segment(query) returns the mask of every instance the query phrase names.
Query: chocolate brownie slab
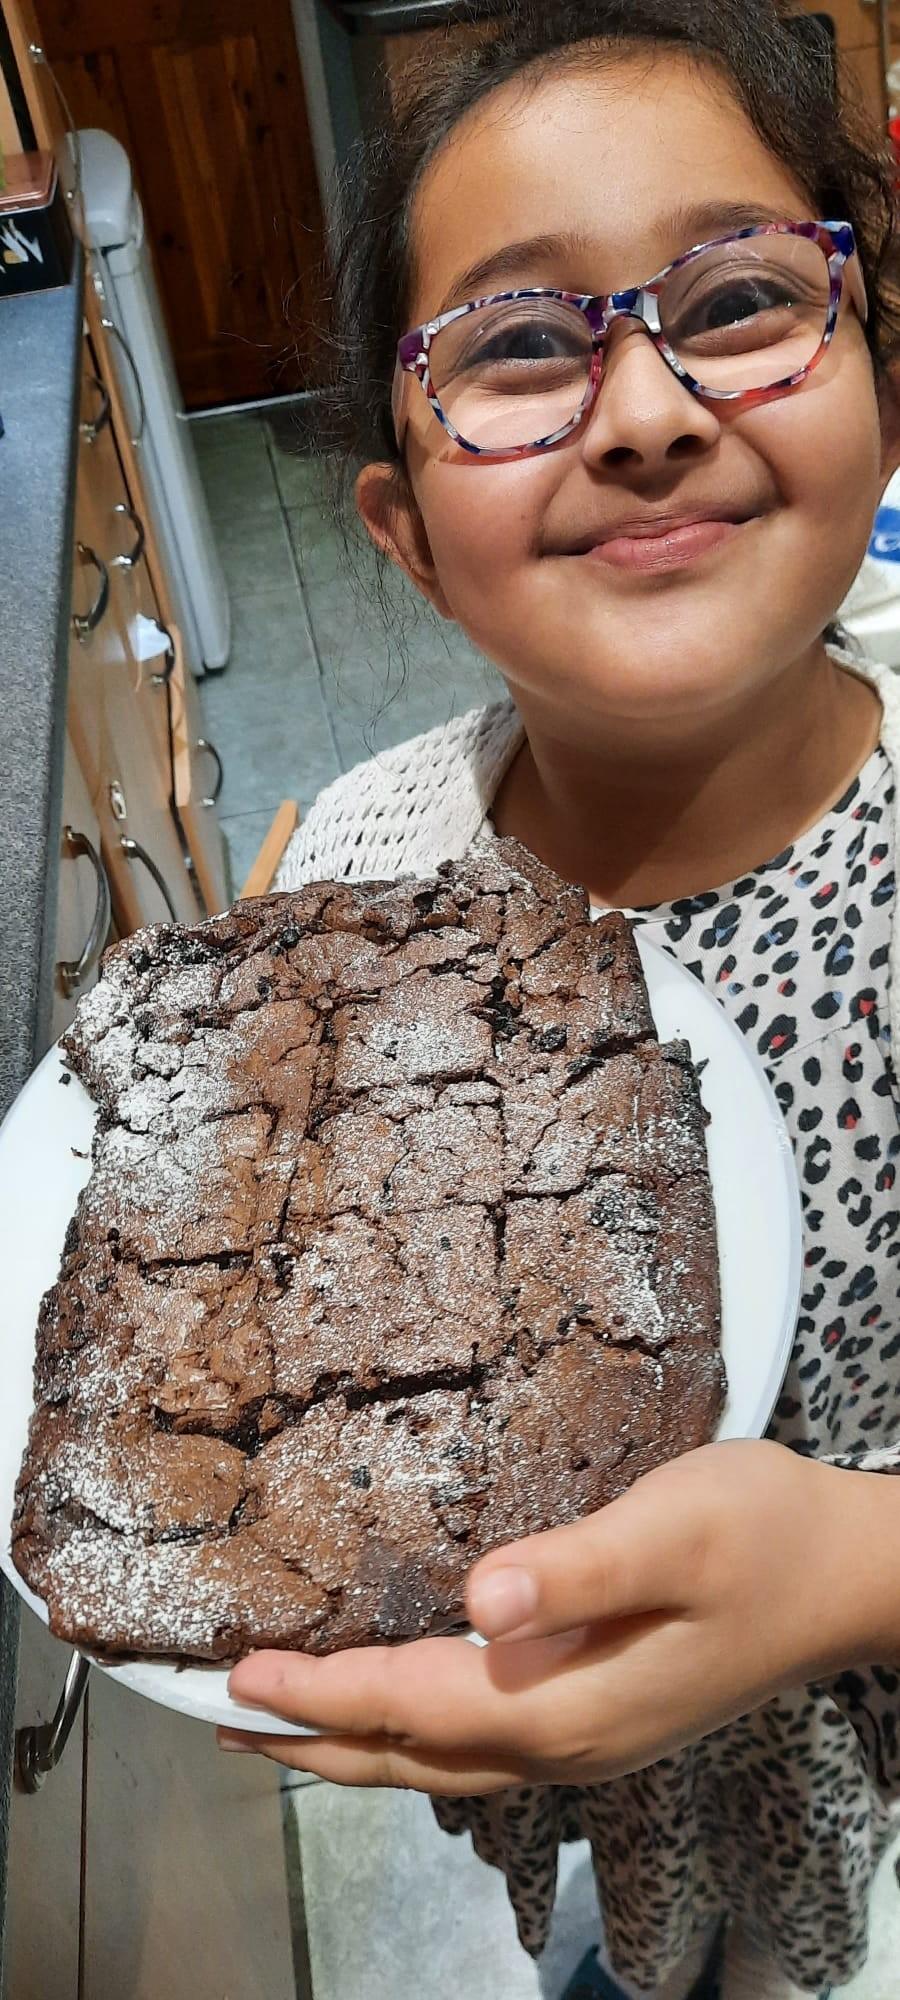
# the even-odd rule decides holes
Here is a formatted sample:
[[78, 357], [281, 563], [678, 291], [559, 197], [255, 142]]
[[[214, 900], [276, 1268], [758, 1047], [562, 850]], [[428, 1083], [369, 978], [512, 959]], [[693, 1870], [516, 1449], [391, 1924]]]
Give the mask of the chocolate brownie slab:
[[99, 1104], [92, 1173], [67, 1235], [60, 1277], [41, 1305], [36, 1362], [36, 1408], [15, 1501], [14, 1556], [61, 1636], [105, 1653], [220, 1661], [269, 1642], [317, 1651], [445, 1629], [459, 1619], [465, 1574], [478, 1555], [510, 1538], [575, 1518], [617, 1496], [638, 1474], [713, 1435], [722, 1401], [715, 1224], [696, 1077], [686, 1047], [658, 1045], [631, 926], [615, 913], [592, 923], [586, 899], [511, 841], [499, 841], [419, 882], [321, 884], [248, 902], [196, 929], [153, 928], [114, 948], [66, 1039], [69, 1061]]

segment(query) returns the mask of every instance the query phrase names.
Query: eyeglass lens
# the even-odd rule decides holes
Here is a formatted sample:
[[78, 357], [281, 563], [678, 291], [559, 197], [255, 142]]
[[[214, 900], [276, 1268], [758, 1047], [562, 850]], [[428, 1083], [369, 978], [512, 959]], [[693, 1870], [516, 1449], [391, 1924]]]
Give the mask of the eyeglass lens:
[[[764, 235], [730, 241], [707, 249], [667, 275], [658, 294], [661, 332], [673, 355], [703, 389], [744, 391], [769, 387], [808, 366], [818, 352], [826, 330], [830, 299], [830, 273], [825, 253], [815, 241], [791, 235]], [[576, 418], [587, 393], [592, 361], [591, 332], [579, 308], [551, 299], [522, 299], [479, 308], [444, 327], [431, 343], [430, 362], [433, 387], [444, 414], [467, 442], [488, 450], [531, 444], [554, 434]]]

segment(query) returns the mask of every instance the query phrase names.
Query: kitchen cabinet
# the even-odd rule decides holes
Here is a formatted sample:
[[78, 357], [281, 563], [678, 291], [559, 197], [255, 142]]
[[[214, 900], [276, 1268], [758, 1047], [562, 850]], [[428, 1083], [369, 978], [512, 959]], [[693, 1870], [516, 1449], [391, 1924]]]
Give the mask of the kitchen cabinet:
[[[205, 912], [220, 911], [229, 902], [225, 844], [215, 809], [223, 773], [215, 745], [205, 738], [196, 683], [183, 657], [180, 635], [172, 613], [165, 569], [155, 538], [145, 529], [146, 509], [142, 488], [139, 443], [132, 438], [109, 357], [110, 334], [105, 322], [100, 281], [92, 270], [86, 297], [87, 345], [94, 367], [108, 386], [115, 444], [103, 434], [94, 442], [106, 467], [88, 471], [87, 487], [99, 510], [99, 550], [111, 577], [112, 606], [132, 662], [132, 680], [143, 713], [158, 743], [158, 756], [168, 772], [174, 811], [191, 873]], [[167, 657], [142, 657], [142, 638], [156, 625], [168, 641]]]
[[0, 70], [0, 151], [5, 157], [25, 150], [9, 88], [2, 70]]
[[[143, 483], [140, 434], [133, 436], [112, 352], [125, 346], [112, 326], [99, 270], [87, 251], [73, 602], [78, 642], [70, 654], [70, 729], [100, 827], [116, 922], [121, 932], [171, 915], [188, 922], [229, 902], [225, 849], [214, 806], [222, 771], [214, 747], [205, 743], [193, 681], [180, 697], [171, 685], [177, 644], [165, 562], [152, 531]], [[40, 34], [32, 0], [0, 0], [37, 144], [61, 155], [67, 150], [70, 108], [60, 97], [58, 76], [30, 53]], [[174, 716], [188, 735], [190, 778], [184, 757], [180, 766], [180, 803], [176, 802], [173, 767]], [[141, 638], [157, 625], [162, 651], [152, 658]], [[196, 301], [199, 280], [189, 290]]]
[[[0, 989], [13, 1003], [0, 1025], [0, 1076], [9, 1099], [91, 981], [104, 938], [171, 914], [189, 922], [228, 901], [216, 809], [216, 756], [203, 742], [195, 682], [185, 674], [159, 550], [146, 530], [140, 456], [117, 392], [102, 293], [79, 264], [71, 288], [4, 304], [0, 318], [6, 434], [0, 470], [13, 562], [0, 603], [0, 680], [14, 727], [0, 733], [1, 795], [15, 871], [0, 850]], [[5, 2000], [121, 2000], [293, 2000], [297, 1988], [277, 1771], [263, 1760], [222, 1758], [209, 1727], [186, 1721], [93, 1673], [61, 1758], [35, 1793], [15, 1783], [9, 1797], [10, 1719], [19, 1731], [48, 1721], [56, 1711], [72, 1655], [23, 1607], [16, 1673], [12, 1598], [2, 1584], [0, 1861], [0, 1992]], [[35, 67], [27, 52], [35, 31], [27, 0], [0, 0], [3, 19], [18, 53], [21, 85], [40, 146], [59, 147], [65, 122], [46, 69]]]
[[176, 0], [33, 0], [37, 31], [76, 125], [105, 129], [122, 143], [133, 164], [180, 385], [188, 408], [262, 398], [313, 386], [319, 351], [316, 330], [325, 289], [323, 217], [290, 0], [208, 0], [189, 6]]
[[[277, 1770], [267, 1760], [225, 1757], [216, 1750], [212, 1729], [152, 1703], [95, 1671], [77, 1713], [63, 1755], [37, 1792], [26, 1795], [15, 1778], [9, 1855], [6, 1935], [2, 1971], [2, 2000], [165, 2000], [310, 2000], [302, 1947], [295, 1968]], [[21, 1611], [17, 1731], [53, 1714], [70, 1654], [29, 1610]]]
[[[78, 1711], [62, 1760], [39, 1791], [26, 1797], [14, 1779], [8, 1862], [6, 1931], [2, 1968], [2, 2000], [79, 2000], [82, 1805], [85, 1744], [85, 1707]], [[20, 1614], [18, 1687], [15, 1717], [16, 1732], [54, 1714], [68, 1655], [30, 1610], [23, 1607]], [[127, 1986], [118, 1988], [122, 2000], [126, 2000]]]
[[175, 807], [192, 860], [199, 892], [209, 913], [223, 910], [229, 901], [224, 839], [215, 809], [223, 777], [223, 765], [213, 742], [205, 737], [196, 683], [185, 662], [180, 633], [174, 623], [168, 628], [172, 643], [171, 673], [168, 683], [172, 740], [173, 778]]
[[108, 876], [100, 853], [100, 829], [71, 736], [67, 731], [64, 761], [52, 1005], [50, 1030], [51, 1040], [56, 1040], [72, 1020], [79, 995], [88, 990], [97, 978], [101, 953], [111, 934], [112, 907]]
[[216, 1750], [212, 1728], [178, 1715], [131, 1693], [100, 1673], [91, 1678], [84, 1802], [84, 1834], [87, 1857], [83, 1897], [84, 1977], [78, 2000], [259, 2000], [313, 2000], [294, 1975], [277, 1770], [264, 1759], [224, 1756]]
[[[139, 515], [129, 504], [94, 351], [85, 341], [82, 410], [89, 409], [80, 422], [69, 691], [69, 728], [100, 832], [101, 851], [119, 932], [125, 934], [150, 921], [195, 921], [203, 912], [171, 807], [172, 780], [163, 635], [153, 667], [142, 660], [123, 575], [121, 548], [125, 524], [136, 550], [144, 537]], [[98, 415], [89, 414], [92, 401], [98, 405]]]

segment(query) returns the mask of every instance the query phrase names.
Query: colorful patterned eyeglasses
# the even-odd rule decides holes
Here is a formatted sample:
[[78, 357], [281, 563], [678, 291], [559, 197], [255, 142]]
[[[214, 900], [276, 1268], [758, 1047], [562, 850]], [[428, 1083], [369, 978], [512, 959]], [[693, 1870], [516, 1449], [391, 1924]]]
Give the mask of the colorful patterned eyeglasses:
[[523, 289], [469, 301], [410, 331], [399, 342], [391, 403], [398, 442], [402, 447], [409, 376], [419, 382], [436, 417], [453, 440], [470, 453], [493, 461], [553, 446], [578, 428], [592, 407], [600, 388], [606, 339], [617, 318], [638, 320], [683, 387], [699, 398], [748, 407], [787, 394], [801, 384], [821, 360], [836, 330], [845, 277], [858, 316], [865, 323], [868, 309], [852, 226], [841, 222], [781, 222], [750, 227], [693, 248], [641, 286], [607, 295], [587, 295], [544, 288]]

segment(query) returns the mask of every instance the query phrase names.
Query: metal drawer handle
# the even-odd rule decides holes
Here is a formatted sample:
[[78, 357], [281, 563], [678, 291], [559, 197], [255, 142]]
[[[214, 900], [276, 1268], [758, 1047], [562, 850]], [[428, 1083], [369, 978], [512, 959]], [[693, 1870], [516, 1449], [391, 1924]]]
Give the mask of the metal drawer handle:
[[79, 958], [74, 961], [58, 961], [57, 975], [62, 992], [67, 998], [77, 993], [99, 956], [109, 929], [111, 914], [110, 890], [104, 866], [93, 845], [86, 835], [66, 825], [63, 830], [63, 841], [72, 859], [83, 857], [89, 860], [95, 872], [97, 892], [95, 910], [88, 936]]
[[80, 433], [91, 446], [111, 419], [111, 404], [108, 392], [103, 382], [97, 377], [92, 375], [88, 379], [100, 395], [100, 411], [95, 419], [82, 421], [79, 426]]
[[201, 803], [204, 807], [213, 807], [217, 802], [221, 791], [224, 778], [224, 772], [222, 758], [214, 744], [207, 739], [199, 738], [196, 742], [196, 749], [206, 753], [213, 759], [216, 769], [216, 775], [213, 789], [211, 795], [202, 798]]
[[115, 505], [113, 512], [130, 520], [135, 530], [136, 537], [134, 546], [131, 552], [117, 555], [111, 560], [111, 566], [130, 570], [135, 568], [143, 557], [146, 539], [144, 524], [136, 510], [128, 502], [120, 502]]
[[18, 1787], [26, 1793], [33, 1794], [40, 1790], [47, 1776], [59, 1763], [77, 1715], [87, 1684], [90, 1669], [88, 1660], [80, 1653], [72, 1652], [62, 1694], [52, 1722], [22, 1727], [16, 1734], [16, 1773]]
[[109, 578], [106, 566], [93, 549], [80, 541], [77, 544], [77, 551], [84, 560], [93, 564], [98, 571], [99, 579], [97, 594], [93, 605], [87, 614], [73, 614], [72, 623], [78, 639], [83, 643], [101, 622], [107, 610], [109, 601]]
[[142, 862], [158, 889], [165, 903], [172, 922], [178, 924], [177, 911], [165, 880], [155, 861], [141, 844], [130, 837], [124, 835], [120, 837], [122, 849], [130, 859]]
[[136, 433], [131, 438], [132, 446], [139, 447], [142, 441], [146, 423], [146, 407], [142, 385], [136, 362], [130, 345], [116, 322], [107, 315], [103, 315], [100, 322], [105, 331], [116, 337], [127, 360], [132, 377], [138, 408], [138, 425]]

